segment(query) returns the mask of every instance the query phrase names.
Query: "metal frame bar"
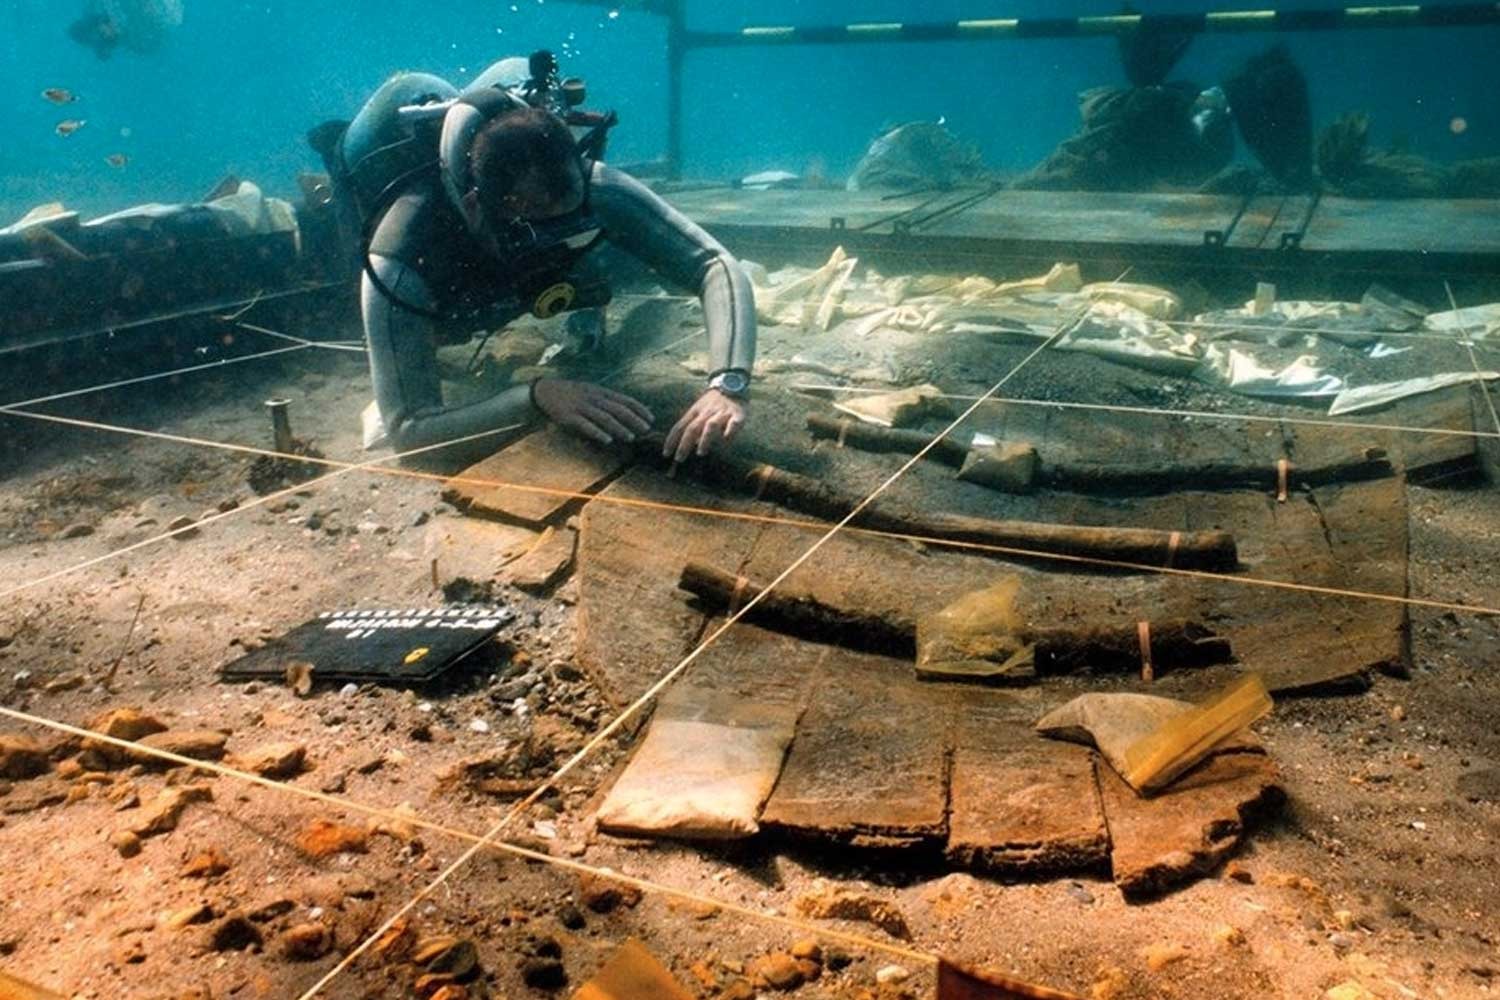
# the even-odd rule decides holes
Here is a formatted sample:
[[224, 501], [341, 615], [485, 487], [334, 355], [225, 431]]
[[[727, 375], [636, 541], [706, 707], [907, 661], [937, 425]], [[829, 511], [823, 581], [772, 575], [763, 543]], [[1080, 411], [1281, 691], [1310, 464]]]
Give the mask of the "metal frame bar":
[[1064, 38], [1124, 35], [1144, 28], [1182, 33], [1236, 33], [1444, 27], [1479, 27], [1500, 25], [1500, 4], [1492, 3], [1356, 6], [1299, 11], [1259, 10], [1218, 11], [1170, 15], [1129, 14], [1073, 18], [991, 18], [928, 23], [866, 22], [821, 26], [755, 25], [732, 32], [687, 32], [682, 41], [687, 48], [721, 47], [778, 44], [835, 44], [982, 39]]

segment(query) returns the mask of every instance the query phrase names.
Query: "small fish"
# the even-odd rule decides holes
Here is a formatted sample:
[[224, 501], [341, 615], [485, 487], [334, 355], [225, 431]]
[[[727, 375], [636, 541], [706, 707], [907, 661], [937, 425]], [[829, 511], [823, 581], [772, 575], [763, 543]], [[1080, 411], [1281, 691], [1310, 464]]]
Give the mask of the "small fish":
[[66, 89], [60, 88], [48, 88], [42, 92], [42, 97], [46, 100], [54, 104], [60, 105], [73, 103], [78, 100], [78, 96]]
[[61, 121], [56, 127], [56, 132], [59, 136], [66, 137], [71, 135], [86, 124], [86, 120], [72, 119]]
[[109, 155], [105, 158], [105, 162], [110, 166], [118, 169], [123, 168], [128, 164], [129, 160], [128, 156], [122, 153], [117, 153]]

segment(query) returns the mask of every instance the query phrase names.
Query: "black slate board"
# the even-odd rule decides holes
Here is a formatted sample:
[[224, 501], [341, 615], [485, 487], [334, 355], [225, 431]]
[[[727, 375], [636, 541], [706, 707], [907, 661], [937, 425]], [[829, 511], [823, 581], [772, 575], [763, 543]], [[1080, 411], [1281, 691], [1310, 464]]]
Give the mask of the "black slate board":
[[392, 683], [418, 683], [431, 680], [486, 643], [513, 615], [507, 607], [463, 606], [431, 609], [373, 609], [326, 612], [220, 668], [223, 680], [282, 679], [289, 663], [311, 662], [315, 681], [376, 681]]

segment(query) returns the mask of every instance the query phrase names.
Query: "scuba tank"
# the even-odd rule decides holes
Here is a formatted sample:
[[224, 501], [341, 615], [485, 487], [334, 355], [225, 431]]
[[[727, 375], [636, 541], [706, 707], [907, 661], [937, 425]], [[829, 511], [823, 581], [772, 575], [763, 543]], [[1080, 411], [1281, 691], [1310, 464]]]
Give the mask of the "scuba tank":
[[[313, 130], [308, 139], [324, 157], [342, 213], [359, 237], [359, 265], [382, 295], [402, 309], [439, 321], [456, 318], [403, 300], [380, 279], [370, 264], [370, 250], [375, 231], [388, 209], [417, 182], [438, 180], [455, 206], [468, 188], [467, 159], [469, 148], [482, 125], [510, 109], [529, 106], [547, 109], [573, 128], [589, 129], [581, 138], [574, 132], [586, 184], [592, 161], [601, 158], [609, 129], [618, 122], [616, 114], [581, 111], [587, 90], [581, 78], [561, 79], [555, 57], [543, 49], [526, 60], [511, 58], [495, 64], [462, 92], [443, 79], [427, 74], [402, 74], [388, 81], [372, 96], [355, 120], [340, 131], [333, 122]], [[549, 254], [534, 253], [537, 233], [550, 227], [525, 225], [530, 241], [518, 241], [501, 232], [497, 241], [503, 251], [534, 258], [520, 261], [521, 284], [528, 284], [532, 273], [552, 268], [538, 266], [536, 260], [552, 264], [582, 255], [593, 242], [581, 239], [591, 231], [581, 218], [568, 233], [558, 233]], [[535, 314], [545, 317], [590, 304], [550, 286], [535, 294], [530, 288], [517, 289]], [[592, 240], [599, 238], [597, 224], [593, 225]], [[519, 80], [522, 64], [529, 76]]]

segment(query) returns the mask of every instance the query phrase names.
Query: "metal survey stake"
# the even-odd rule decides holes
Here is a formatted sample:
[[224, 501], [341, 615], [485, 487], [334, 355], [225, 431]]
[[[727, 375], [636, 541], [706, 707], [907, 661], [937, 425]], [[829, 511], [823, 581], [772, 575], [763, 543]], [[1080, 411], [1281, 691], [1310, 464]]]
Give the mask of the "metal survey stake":
[[273, 431], [274, 448], [278, 452], [289, 455], [293, 449], [293, 437], [289, 420], [289, 411], [290, 400], [285, 398], [273, 398], [266, 401], [264, 405], [270, 413]]

